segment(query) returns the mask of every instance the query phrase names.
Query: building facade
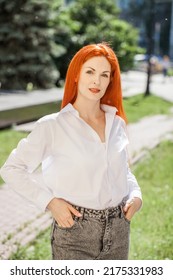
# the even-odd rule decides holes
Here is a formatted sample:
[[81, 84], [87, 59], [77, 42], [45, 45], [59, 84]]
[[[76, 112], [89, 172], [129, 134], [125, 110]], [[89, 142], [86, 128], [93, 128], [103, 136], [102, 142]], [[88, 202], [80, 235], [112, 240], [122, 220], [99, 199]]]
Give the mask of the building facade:
[[[154, 14], [154, 41], [153, 52], [154, 54], [162, 56], [166, 54], [170, 56], [171, 59], [173, 59], [173, 0], [153, 0]], [[132, 12], [131, 3], [133, 4], [133, 8], [137, 11], [137, 8], [141, 6], [141, 4], [145, 2], [146, 4], [144, 7], [147, 9], [151, 3], [151, 1], [141, 0], [117, 0], [118, 5], [121, 10], [121, 18], [126, 20], [130, 23], [139, 28], [140, 33], [139, 40], [139, 46], [147, 48], [147, 35], [146, 24], [145, 20], [146, 20], [145, 16], [147, 16], [147, 11], [139, 11], [139, 15]], [[149, 10], [148, 13], [149, 15]]]

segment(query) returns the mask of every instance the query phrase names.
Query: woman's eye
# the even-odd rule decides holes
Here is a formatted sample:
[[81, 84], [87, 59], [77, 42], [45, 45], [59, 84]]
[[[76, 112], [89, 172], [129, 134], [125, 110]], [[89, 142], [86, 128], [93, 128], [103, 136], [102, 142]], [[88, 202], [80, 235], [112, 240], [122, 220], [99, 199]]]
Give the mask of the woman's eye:
[[103, 72], [102, 76], [108, 78], [109, 78], [108, 74], [104, 74]]
[[91, 70], [89, 70], [85, 73], [89, 74], [93, 74], [93, 71]]

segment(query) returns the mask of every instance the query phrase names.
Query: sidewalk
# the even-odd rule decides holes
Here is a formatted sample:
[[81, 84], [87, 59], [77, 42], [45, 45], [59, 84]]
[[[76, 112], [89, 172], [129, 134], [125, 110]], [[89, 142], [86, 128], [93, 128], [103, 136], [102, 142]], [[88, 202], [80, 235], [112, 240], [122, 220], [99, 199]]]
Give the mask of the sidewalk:
[[63, 93], [63, 88], [52, 88], [54, 89], [41, 90], [37, 90], [30, 92], [22, 92], [24, 91], [18, 92], [8, 93], [1, 91], [0, 92], [0, 111], [2, 111], [17, 108], [29, 106], [42, 104], [46, 103], [55, 102], [62, 99]]
[[[35, 239], [35, 236], [41, 231], [49, 227], [51, 223], [51, 218], [48, 212], [44, 213], [32, 206], [5, 185], [0, 190], [0, 226], [1, 230], [0, 239], [0, 259], [8, 259], [11, 253], [15, 251], [19, 244], [22, 246]], [[128, 125], [128, 134], [130, 142], [129, 150], [130, 162], [133, 164], [142, 158], [141, 157], [154, 147], [162, 140], [168, 137], [173, 140], [173, 116], [159, 115], [158, 116], [146, 117], [137, 123]], [[129, 94], [142, 92], [142, 88], [144, 84], [145, 77], [144, 74], [131, 72], [122, 76], [123, 88], [124, 94]], [[163, 93], [165, 97], [173, 101], [173, 81], [166, 84], [161, 83], [157, 94]], [[46, 94], [41, 92], [34, 98], [33, 102], [38, 102], [43, 101], [43, 94], [44, 96], [44, 102], [48, 98], [57, 98], [57, 89], [54, 91], [53, 89], [51, 94], [47, 92], [49, 96]], [[7, 99], [10, 100], [8, 96], [6, 100], [6, 96], [0, 94], [0, 109], [5, 108], [3, 104], [14, 107], [14, 100], [7, 104]], [[34, 123], [31, 123], [18, 127], [19, 129], [31, 131]], [[27, 104], [30, 93], [27, 97], [20, 95], [16, 105], [19, 105], [20, 96]], [[157, 77], [153, 77], [153, 80], [160, 79], [158, 75]], [[1, 97], [3, 97], [4, 103], [1, 103]], [[153, 90], [157, 85], [153, 83]], [[20, 106], [25, 104], [21, 101]], [[163, 87], [165, 84], [165, 90], [163, 91]], [[59, 96], [63, 93], [59, 91]]]
[[[146, 88], [147, 74], [143, 72], [135, 71], [130, 71], [122, 74], [122, 79], [123, 97], [128, 97], [135, 94], [144, 93]], [[160, 97], [168, 101], [173, 102], [173, 78], [168, 78], [165, 82], [162, 74], [156, 74], [151, 76], [151, 79], [150, 90], [152, 94]]]

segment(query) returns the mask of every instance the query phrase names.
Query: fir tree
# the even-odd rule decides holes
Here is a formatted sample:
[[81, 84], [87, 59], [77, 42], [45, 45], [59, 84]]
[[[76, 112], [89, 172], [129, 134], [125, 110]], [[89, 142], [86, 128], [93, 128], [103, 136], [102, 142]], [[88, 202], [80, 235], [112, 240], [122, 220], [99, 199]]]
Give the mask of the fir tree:
[[14, 90], [23, 89], [27, 89], [29, 84], [32, 88], [48, 88], [54, 86], [58, 76], [58, 72], [54, 64], [51, 56], [52, 52], [53, 36], [53, 29], [48, 26], [49, 19], [51, 15], [51, 10], [49, 1], [43, 0], [17, 0], [13, 1], [7, 0], [0, 0], [0, 83], [1, 89], [10, 89]]

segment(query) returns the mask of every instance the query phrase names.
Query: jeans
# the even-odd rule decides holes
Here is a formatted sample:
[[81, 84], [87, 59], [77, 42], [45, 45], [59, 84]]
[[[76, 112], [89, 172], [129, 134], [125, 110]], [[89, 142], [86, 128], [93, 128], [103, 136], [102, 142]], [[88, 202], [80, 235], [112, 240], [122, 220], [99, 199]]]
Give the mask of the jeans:
[[79, 218], [75, 217], [74, 220], [74, 224], [72, 227], [68, 228], [59, 227], [56, 221], [53, 221], [51, 238], [52, 254], [52, 258], [55, 260], [120, 260], [124, 260], [128, 259], [129, 246], [130, 228], [130, 222], [125, 217], [122, 209], [122, 205], [113, 208], [109, 208], [104, 210], [96, 210], [73, 206], [83, 215]]

